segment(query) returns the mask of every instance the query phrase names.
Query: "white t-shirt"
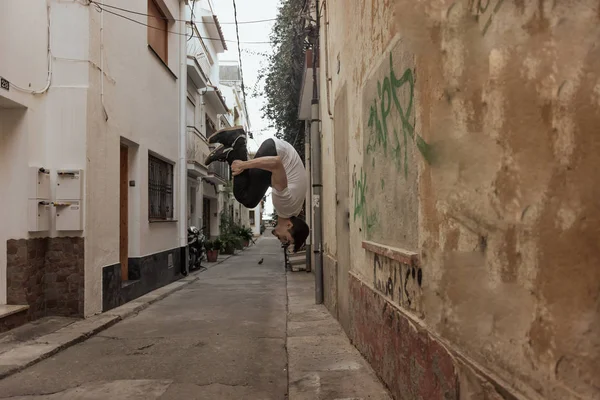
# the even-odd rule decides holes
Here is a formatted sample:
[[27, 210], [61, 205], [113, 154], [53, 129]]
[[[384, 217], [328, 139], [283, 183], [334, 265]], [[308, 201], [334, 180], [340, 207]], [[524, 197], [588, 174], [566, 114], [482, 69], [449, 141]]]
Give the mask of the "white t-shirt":
[[276, 146], [277, 155], [280, 157], [287, 177], [287, 188], [280, 192], [272, 187], [272, 196], [273, 204], [278, 216], [284, 218], [288, 218], [299, 215], [302, 209], [307, 191], [307, 180], [306, 171], [300, 157], [291, 144], [277, 138], [273, 138]]

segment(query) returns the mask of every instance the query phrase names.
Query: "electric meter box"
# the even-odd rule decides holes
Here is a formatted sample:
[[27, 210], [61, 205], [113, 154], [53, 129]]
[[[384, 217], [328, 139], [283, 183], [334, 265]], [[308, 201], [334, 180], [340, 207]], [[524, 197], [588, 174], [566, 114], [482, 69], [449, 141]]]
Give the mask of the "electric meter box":
[[28, 199], [38, 199], [49, 200], [51, 196], [50, 193], [50, 171], [42, 167], [29, 167], [28, 177], [29, 193]]
[[55, 201], [54, 206], [56, 210], [56, 230], [61, 231], [79, 231], [83, 229], [82, 218], [82, 212], [81, 201], [75, 201], [64, 200], [60, 201]]
[[57, 173], [56, 189], [55, 198], [60, 201], [67, 200], [82, 200], [83, 178], [83, 170], [59, 170]]
[[28, 231], [32, 232], [47, 231], [50, 229], [51, 213], [51, 204], [49, 201], [36, 199], [29, 199], [28, 204]]

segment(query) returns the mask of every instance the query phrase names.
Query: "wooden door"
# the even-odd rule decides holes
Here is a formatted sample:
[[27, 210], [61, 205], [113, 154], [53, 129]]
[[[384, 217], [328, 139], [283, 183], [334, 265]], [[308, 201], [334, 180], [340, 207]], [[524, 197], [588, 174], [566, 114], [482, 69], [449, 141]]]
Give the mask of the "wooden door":
[[120, 151], [120, 247], [119, 251], [121, 268], [121, 276], [123, 281], [129, 280], [128, 273], [128, 147], [124, 146], [121, 146]]

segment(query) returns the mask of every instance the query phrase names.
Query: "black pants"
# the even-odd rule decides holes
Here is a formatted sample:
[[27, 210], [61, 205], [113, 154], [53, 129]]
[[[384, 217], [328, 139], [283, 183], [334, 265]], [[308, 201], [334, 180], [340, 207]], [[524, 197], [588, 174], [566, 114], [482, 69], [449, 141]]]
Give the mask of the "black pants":
[[[272, 173], [268, 171], [260, 169], [247, 169], [240, 174], [234, 177], [234, 184], [233, 191], [235, 199], [247, 208], [251, 209], [256, 207], [260, 203], [271, 184], [271, 179]], [[277, 156], [276, 146], [273, 139], [267, 139], [261, 145], [254, 158], [258, 158], [268, 156]], [[230, 154], [227, 161], [231, 164], [234, 160], [239, 160], [246, 161], [248, 158], [245, 144], [233, 149]]]

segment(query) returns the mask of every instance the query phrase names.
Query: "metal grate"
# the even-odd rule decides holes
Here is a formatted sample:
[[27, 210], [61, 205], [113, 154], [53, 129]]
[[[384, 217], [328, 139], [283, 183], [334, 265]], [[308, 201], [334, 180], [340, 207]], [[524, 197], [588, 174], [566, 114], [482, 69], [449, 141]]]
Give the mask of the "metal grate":
[[149, 191], [149, 220], [167, 220], [173, 218], [173, 165], [151, 155], [149, 155], [148, 171], [149, 175], [148, 185]]

